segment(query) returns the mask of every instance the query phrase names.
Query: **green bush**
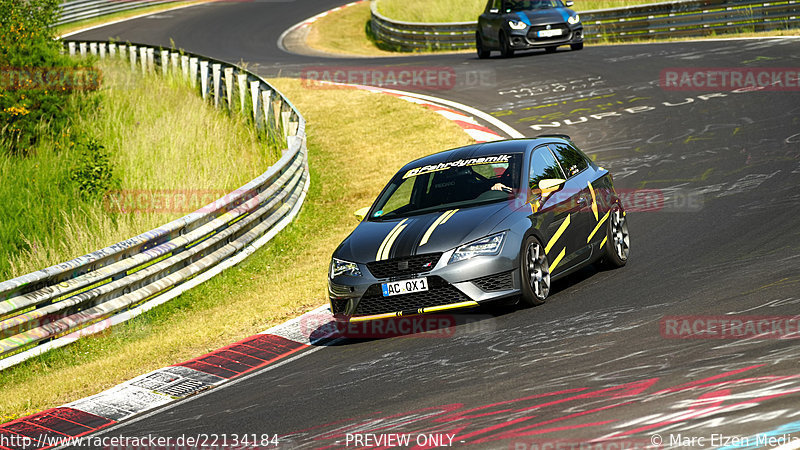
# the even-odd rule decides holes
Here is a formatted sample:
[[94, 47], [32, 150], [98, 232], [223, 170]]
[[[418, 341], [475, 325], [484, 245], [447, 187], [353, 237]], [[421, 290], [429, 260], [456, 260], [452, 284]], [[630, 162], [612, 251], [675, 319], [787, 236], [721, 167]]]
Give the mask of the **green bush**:
[[104, 147], [93, 138], [86, 143], [78, 144], [78, 153], [73, 167], [70, 174], [70, 179], [75, 183], [78, 190], [86, 200], [100, 200], [111, 191], [120, 188], [120, 181], [114, 177], [114, 167]]
[[99, 78], [90, 65], [91, 61], [76, 61], [61, 53], [61, 43], [54, 38], [52, 25], [58, 16], [59, 0], [38, 0], [32, 1], [0, 0], [0, 132], [0, 146], [15, 154], [26, 154], [40, 139], [49, 135], [57, 135], [68, 126], [75, 107], [81, 107], [81, 102], [70, 101], [70, 97], [85, 98], [85, 92], [97, 89]]

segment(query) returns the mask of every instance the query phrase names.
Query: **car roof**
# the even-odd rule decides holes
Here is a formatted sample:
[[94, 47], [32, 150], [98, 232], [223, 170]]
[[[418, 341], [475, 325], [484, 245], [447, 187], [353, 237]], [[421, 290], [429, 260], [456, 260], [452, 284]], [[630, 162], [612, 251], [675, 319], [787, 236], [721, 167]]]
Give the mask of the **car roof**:
[[543, 144], [560, 141], [568, 141], [571, 139], [566, 135], [543, 135], [533, 138], [528, 138], [496, 141], [471, 145], [443, 151], [429, 155], [407, 163], [400, 171], [409, 170], [413, 168], [427, 165], [431, 165], [463, 159], [477, 158], [495, 155], [518, 153], [523, 153], [528, 150]]

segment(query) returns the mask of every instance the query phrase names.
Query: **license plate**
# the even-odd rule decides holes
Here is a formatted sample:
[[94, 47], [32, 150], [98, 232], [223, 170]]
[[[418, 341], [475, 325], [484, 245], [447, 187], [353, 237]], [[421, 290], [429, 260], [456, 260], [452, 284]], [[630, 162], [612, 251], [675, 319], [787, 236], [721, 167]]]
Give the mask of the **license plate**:
[[386, 283], [382, 284], [383, 297], [419, 292], [428, 291], [427, 278], [419, 278], [417, 279], [412, 279]]
[[563, 31], [562, 29], [558, 28], [555, 29], [545, 30], [538, 31], [537, 36], [541, 38], [542, 37], [549, 37], [558, 36], [562, 35]]

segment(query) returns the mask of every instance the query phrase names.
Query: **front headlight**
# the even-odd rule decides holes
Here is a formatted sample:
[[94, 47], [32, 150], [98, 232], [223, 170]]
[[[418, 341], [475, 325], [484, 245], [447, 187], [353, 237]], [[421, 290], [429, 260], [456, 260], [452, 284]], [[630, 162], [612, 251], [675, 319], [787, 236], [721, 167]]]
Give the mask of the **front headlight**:
[[527, 26], [525, 23], [517, 20], [512, 20], [508, 21], [508, 24], [511, 29], [518, 30], [522, 30], [526, 28]]
[[338, 259], [336, 258], [332, 258], [330, 269], [330, 278], [332, 279], [340, 275], [345, 274], [351, 276], [362, 276], [361, 272], [356, 263]]
[[579, 15], [577, 14], [568, 18], [568, 23], [573, 25], [579, 23], [580, 21]]
[[506, 231], [485, 237], [459, 247], [455, 251], [450, 259], [449, 263], [451, 263], [472, 258], [476, 256], [491, 256], [499, 254], [502, 248], [507, 233]]

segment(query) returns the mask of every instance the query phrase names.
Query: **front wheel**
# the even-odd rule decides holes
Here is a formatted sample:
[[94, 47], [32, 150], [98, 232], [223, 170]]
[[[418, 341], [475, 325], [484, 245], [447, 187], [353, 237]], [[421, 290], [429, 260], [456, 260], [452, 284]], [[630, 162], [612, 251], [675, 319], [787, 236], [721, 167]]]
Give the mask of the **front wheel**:
[[526, 306], [533, 306], [545, 303], [547, 297], [550, 289], [550, 278], [549, 263], [543, 247], [536, 237], [530, 236], [525, 241], [522, 248], [522, 252], [520, 256], [520, 263], [522, 283], [521, 290], [522, 294], [521, 299], [522, 304]]
[[617, 268], [625, 266], [628, 260], [630, 249], [630, 239], [628, 230], [627, 219], [618, 205], [614, 205], [611, 210], [606, 233], [606, 241], [604, 245], [605, 254], [603, 260], [604, 264], [610, 268]]
[[505, 34], [501, 33], [499, 37], [500, 52], [502, 57], [505, 58], [512, 57], [514, 54], [514, 50], [510, 46], [509, 42]]
[[571, 50], [575, 51], [583, 49], [584, 45], [583, 42], [579, 42], [581, 43], [574, 44], [570, 44], [570, 46]]
[[484, 48], [480, 32], [476, 32], [476, 45], [477, 55], [479, 59], [485, 59], [489, 57], [490, 55], [490, 51]]

